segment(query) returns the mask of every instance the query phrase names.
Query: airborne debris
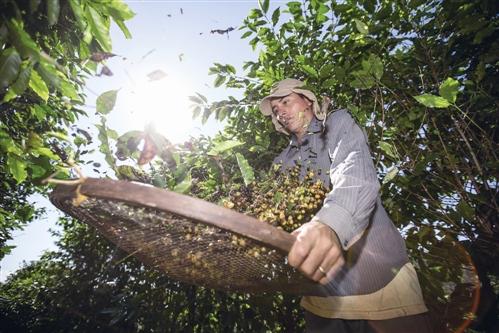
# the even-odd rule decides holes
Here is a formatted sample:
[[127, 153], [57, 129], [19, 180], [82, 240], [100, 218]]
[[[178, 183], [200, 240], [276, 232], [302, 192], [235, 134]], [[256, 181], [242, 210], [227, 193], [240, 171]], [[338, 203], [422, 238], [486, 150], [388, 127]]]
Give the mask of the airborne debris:
[[103, 65], [98, 75], [97, 73], [97, 76], [103, 76], [101, 75], [109, 76], [113, 76], [113, 73], [108, 66], [104, 65]]
[[210, 31], [211, 34], [215, 34], [216, 33], [221, 35], [226, 34], [227, 34], [227, 37], [229, 37], [229, 32], [230, 32], [236, 29], [233, 27], [228, 27], [228, 28], [224, 30], [222, 29], [215, 29]]
[[95, 52], [90, 56], [90, 60], [97, 62], [102, 62], [102, 61], [112, 57], [115, 57], [116, 55], [116, 54], [105, 52]]
[[87, 131], [80, 128], [78, 128], [77, 127], [76, 132], [82, 134], [90, 144], [92, 141], [92, 137]]
[[147, 77], [149, 78], [149, 81], [155, 81], [160, 80], [166, 77], [168, 74], [161, 70], [156, 70], [148, 74], [147, 73]]
[[143, 60], [152, 53], [156, 51], [156, 49], [152, 49], [149, 51], [141, 57], [141, 60]]

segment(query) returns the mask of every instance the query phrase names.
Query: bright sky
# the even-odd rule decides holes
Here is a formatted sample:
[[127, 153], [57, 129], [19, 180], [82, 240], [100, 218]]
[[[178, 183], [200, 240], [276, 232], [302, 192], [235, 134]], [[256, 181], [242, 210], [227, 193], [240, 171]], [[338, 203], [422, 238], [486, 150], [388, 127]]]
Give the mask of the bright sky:
[[[239, 71], [244, 61], [256, 59], [257, 55], [248, 44], [248, 40], [241, 40], [237, 28], [248, 13], [250, 9], [258, 7], [258, 2], [254, 1], [125, 1], [137, 15], [126, 24], [134, 37], [127, 41], [115, 25], [112, 30], [113, 52], [120, 56], [108, 60], [107, 65], [115, 75], [108, 77], [104, 76], [90, 78], [87, 82], [87, 109], [90, 115], [94, 113], [95, 101], [96, 97], [107, 90], [120, 89], [116, 106], [109, 116], [108, 125], [122, 134], [130, 130], [142, 130], [145, 124], [153, 122], [157, 130], [162, 132], [169, 140], [175, 143], [183, 142], [191, 135], [197, 136], [201, 133], [214, 134], [221, 126], [212, 120], [202, 129], [199, 121], [192, 121], [187, 97], [197, 92], [204, 94], [211, 101], [224, 98], [229, 95], [237, 96], [238, 92], [212, 88], [214, 77], [206, 74], [214, 62], [233, 64]], [[25, 230], [14, 233], [14, 240], [7, 244], [17, 246], [0, 264], [0, 281], [4, 281], [9, 274], [21, 266], [23, 261], [36, 260], [45, 249], [55, 249], [54, 240], [48, 229], [56, 229], [57, 211], [48, 201], [38, 196], [32, 199], [38, 206], [47, 207], [48, 211], [45, 217], [32, 223]], [[159, 69], [167, 74], [163, 79], [151, 82], [146, 75]], [[230, 27], [236, 28], [227, 35], [213, 34], [209, 31], [216, 29], [224, 30]], [[80, 127], [94, 129], [95, 119], [81, 121]], [[283, 5], [286, 1], [271, 1], [271, 10], [279, 5]]]

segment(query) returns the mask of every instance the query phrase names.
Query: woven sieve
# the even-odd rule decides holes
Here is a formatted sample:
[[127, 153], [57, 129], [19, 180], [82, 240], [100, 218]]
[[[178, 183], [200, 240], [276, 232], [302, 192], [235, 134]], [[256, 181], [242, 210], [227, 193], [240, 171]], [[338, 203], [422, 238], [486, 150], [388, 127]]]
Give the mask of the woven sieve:
[[49, 198], [55, 206], [73, 217], [94, 227], [109, 240], [147, 265], [163, 271], [171, 278], [188, 283], [220, 290], [256, 293], [265, 292], [281, 292], [299, 295], [324, 295], [322, 286], [308, 279], [286, 263], [286, 256], [294, 241], [294, 237], [286, 232], [253, 218], [199, 199], [138, 183], [101, 179], [88, 178], [79, 188], [79, 193], [88, 198], [76, 206], [73, 201], [76, 195], [77, 185], [58, 185]]

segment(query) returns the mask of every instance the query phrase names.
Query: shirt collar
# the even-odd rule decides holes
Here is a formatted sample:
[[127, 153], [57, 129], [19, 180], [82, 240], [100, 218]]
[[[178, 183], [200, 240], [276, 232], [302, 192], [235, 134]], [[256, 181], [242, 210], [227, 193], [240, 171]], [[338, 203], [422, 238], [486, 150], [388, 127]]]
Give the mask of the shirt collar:
[[[315, 117], [313, 117], [307, 129], [307, 132], [304, 137], [302, 141], [302, 145], [308, 138], [307, 137], [312, 134], [320, 132], [322, 129], [322, 122]], [[290, 142], [290, 146], [295, 147], [299, 147], [300, 145], [298, 142], [296, 135], [292, 134]]]

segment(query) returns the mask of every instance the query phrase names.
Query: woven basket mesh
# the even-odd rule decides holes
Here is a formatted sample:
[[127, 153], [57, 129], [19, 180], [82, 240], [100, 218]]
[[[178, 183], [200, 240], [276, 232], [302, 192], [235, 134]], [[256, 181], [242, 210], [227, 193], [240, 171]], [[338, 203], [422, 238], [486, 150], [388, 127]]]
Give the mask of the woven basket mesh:
[[254, 293], [278, 291], [298, 295], [321, 295], [321, 287], [301, 274], [286, 263], [286, 253], [272, 247], [272, 244], [263, 244], [243, 235], [202, 223], [165, 211], [115, 200], [96, 198], [89, 198], [77, 206], [73, 205], [72, 196], [57, 195], [57, 188], [50, 199], [58, 208], [72, 216], [94, 227], [109, 240], [147, 265], [165, 272], [169, 277], [188, 283], [225, 291], [237, 291]]

